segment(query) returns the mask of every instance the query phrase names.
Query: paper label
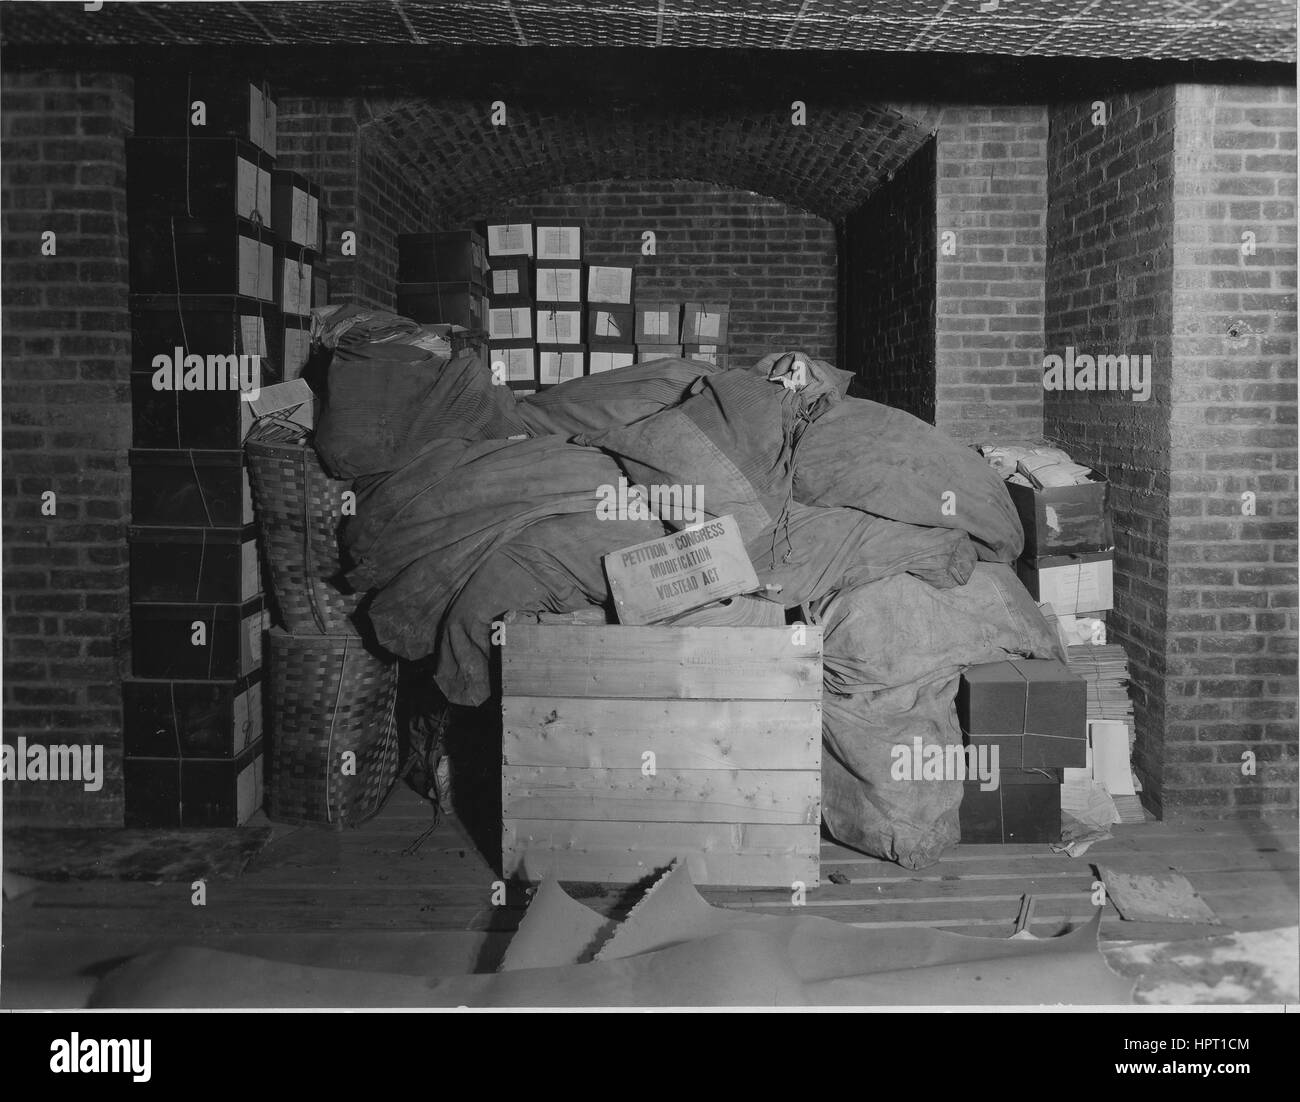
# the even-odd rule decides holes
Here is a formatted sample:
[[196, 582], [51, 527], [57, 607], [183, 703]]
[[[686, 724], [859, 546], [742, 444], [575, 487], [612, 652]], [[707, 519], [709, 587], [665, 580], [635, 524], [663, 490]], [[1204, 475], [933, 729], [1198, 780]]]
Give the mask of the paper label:
[[519, 270], [514, 268], [493, 270], [492, 274], [493, 286], [493, 293], [500, 295], [515, 294], [519, 293], [520, 284], [519, 277]]
[[537, 259], [578, 259], [580, 254], [579, 249], [579, 230], [575, 227], [540, 227], [537, 232], [538, 242]]
[[241, 315], [239, 320], [240, 328], [240, 344], [239, 351], [243, 354], [250, 355], [254, 354], [265, 357], [267, 352], [265, 325], [262, 317], [254, 315]]
[[577, 352], [556, 352], [548, 351], [541, 354], [540, 365], [540, 380], [542, 384], [553, 385], [582, 375], [582, 354]]
[[291, 328], [286, 328], [284, 341], [285, 349], [284, 377], [286, 381], [298, 378], [309, 357], [310, 351], [310, 331]]
[[539, 299], [569, 302], [580, 301], [581, 294], [577, 270], [565, 268], [545, 268], [539, 267], [537, 271]]
[[266, 301], [272, 301], [274, 296], [274, 251], [271, 245], [263, 243], [252, 237], [240, 235], [238, 253], [238, 293]]
[[701, 313], [696, 316], [696, 333], [701, 338], [711, 338], [715, 340], [719, 337], [721, 315], [716, 313]]
[[502, 225], [489, 227], [489, 238], [492, 244], [491, 251], [500, 255], [520, 254], [525, 255], [532, 255], [532, 228], [528, 225]]
[[590, 361], [590, 373], [594, 374], [632, 365], [634, 357], [633, 353], [623, 352], [603, 352], [594, 350], [589, 353]]
[[628, 268], [593, 266], [589, 270], [589, 300], [595, 302], [630, 303], [632, 270]]
[[648, 336], [669, 336], [669, 319], [670, 315], [668, 311], [648, 311], [643, 314], [643, 331]]
[[627, 336], [618, 324], [618, 315], [610, 311], [595, 311], [594, 322], [595, 335], [603, 337], [622, 338]]
[[236, 212], [239, 217], [251, 219], [258, 206], [260, 180], [257, 166], [241, 156], [237, 161], [236, 202]]
[[292, 188], [291, 239], [294, 243], [306, 246], [312, 244], [312, 240], [309, 235], [308, 208], [308, 196], [306, 192], [296, 188]]
[[580, 314], [573, 312], [538, 311], [538, 322], [539, 342], [561, 344], [578, 343], [579, 323]]
[[524, 382], [533, 381], [535, 377], [534, 366], [534, 348], [511, 348], [509, 349], [491, 349], [488, 354], [492, 364], [501, 363], [505, 364], [505, 373], [507, 381], [516, 382]]
[[521, 308], [494, 308], [489, 311], [489, 336], [501, 339], [514, 339], [529, 338], [531, 334], [531, 312], [528, 307]]

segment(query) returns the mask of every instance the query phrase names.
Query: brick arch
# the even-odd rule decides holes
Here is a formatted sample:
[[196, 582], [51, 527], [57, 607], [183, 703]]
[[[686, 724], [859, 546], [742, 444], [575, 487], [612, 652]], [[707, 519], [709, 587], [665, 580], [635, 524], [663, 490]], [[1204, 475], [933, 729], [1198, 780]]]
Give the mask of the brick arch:
[[771, 112], [736, 114], [734, 106], [678, 115], [599, 106], [589, 110], [539, 111], [507, 104], [507, 126], [492, 127], [482, 101], [455, 103], [408, 100], [370, 108], [370, 117], [362, 126], [366, 138], [380, 143], [406, 178], [418, 181], [443, 224], [455, 225], [479, 210], [542, 191], [595, 180], [693, 179], [760, 193], [829, 220], [837, 220], [855, 209], [929, 138], [934, 112], [915, 112], [884, 104], [857, 110], [808, 108], [807, 126], [792, 125], [789, 104], [775, 105]]

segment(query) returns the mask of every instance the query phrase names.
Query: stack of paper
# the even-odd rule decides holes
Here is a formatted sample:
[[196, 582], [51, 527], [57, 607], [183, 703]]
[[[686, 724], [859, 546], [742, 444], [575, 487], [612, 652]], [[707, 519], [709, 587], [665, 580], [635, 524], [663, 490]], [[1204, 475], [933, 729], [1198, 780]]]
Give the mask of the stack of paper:
[[[1140, 823], [1146, 819], [1137, 791], [1141, 789], [1133, 777], [1127, 754], [1134, 740], [1134, 710], [1128, 691], [1129, 677], [1127, 658], [1122, 646], [1112, 645], [1081, 645], [1068, 647], [1069, 669], [1087, 682], [1087, 712], [1092, 740], [1090, 748], [1088, 773], [1098, 781], [1106, 785], [1122, 823]], [[1105, 736], [1105, 746], [1098, 748], [1099, 733]], [[1126, 736], [1118, 732], [1118, 727], [1110, 725], [1124, 725]], [[1105, 770], [1096, 769], [1100, 763]], [[1074, 778], [1078, 784], [1083, 778]]]

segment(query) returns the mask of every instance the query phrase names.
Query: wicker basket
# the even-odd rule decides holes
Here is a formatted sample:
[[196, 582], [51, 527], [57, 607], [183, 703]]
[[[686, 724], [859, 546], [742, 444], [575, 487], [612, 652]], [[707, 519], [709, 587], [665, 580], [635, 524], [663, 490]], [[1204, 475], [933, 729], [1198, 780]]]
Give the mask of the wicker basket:
[[355, 636], [292, 635], [276, 628], [270, 632], [271, 656], [272, 725], [267, 776], [269, 817], [277, 821], [327, 823], [340, 827], [358, 824], [378, 811], [397, 777], [399, 751], [395, 707], [397, 691], [397, 665], [372, 655]]
[[271, 582], [283, 627], [297, 635], [357, 634], [351, 618], [362, 595], [345, 591], [335, 579], [341, 574], [337, 533], [343, 513], [344, 493], [351, 489], [350, 482], [331, 479], [321, 467], [313, 448], [305, 443], [268, 442], [250, 439], [246, 446], [262, 544], [271, 574]]

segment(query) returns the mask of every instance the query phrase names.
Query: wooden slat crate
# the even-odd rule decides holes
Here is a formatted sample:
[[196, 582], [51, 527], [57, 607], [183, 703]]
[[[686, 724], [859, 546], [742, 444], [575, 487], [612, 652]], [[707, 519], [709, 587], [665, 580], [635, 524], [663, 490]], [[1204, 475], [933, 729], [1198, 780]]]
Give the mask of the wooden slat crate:
[[819, 877], [822, 650], [821, 629], [773, 628], [655, 627], [508, 624], [502, 654], [503, 714], [503, 858], [506, 877], [633, 883], [679, 859], [686, 861], [697, 884], [746, 886], [815, 886]]

